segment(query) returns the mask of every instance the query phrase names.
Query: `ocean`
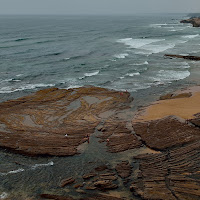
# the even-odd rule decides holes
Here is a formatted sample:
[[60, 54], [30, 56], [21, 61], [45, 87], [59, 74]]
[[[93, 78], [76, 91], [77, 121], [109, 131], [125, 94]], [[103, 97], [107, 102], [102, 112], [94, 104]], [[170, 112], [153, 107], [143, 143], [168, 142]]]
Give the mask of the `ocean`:
[[[199, 55], [200, 51], [200, 28], [192, 28], [192, 25], [179, 23], [179, 21], [187, 16], [183, 14], [164, 14], [158, 15], [118, 16], [0, 16], [0, 98], [1, 102], [33, 93], [38, 90], [50, 87], [71, 88], [92, 85], [122, 91], [129, 91], [134, 98], [133, 104], [137, 107], [145, 105], [154, 100], [158, 99], [162, 94], [192, 85], [200, 84], [200, 62], [177, 59], [164, 58], [164, 54]], [[14, 154], [2, 149], [0, 153], [0, 199], [5, 198], [9, 195], [18, 196], [23, 199], [46, 192], [77, 195], [74, 191], [64, 191], [56, 185], [62, 177], [74, 176], [88, 172], [95, 167], [91, 163], [89, 167], [88, 162], [95, 163], [94, 165], [120, 160], [123, 156], [132, 158], [133, 154], [128, 152], [117, 154], [111, 154], [104, 151], [102, 145], [96, 141], [92, 147], [93, 151], [88, 151], [83, 154], [72, 157], [39, 157], [35, 158]], [[126, 191], [127, 187], [118, 189]], [[17, 163], [23, 163], [20, 167]]]
[[146, 90], [163, 85], [169, 86], [175, 82], [185, 79], [191, 75], [190, 68], [194, 68], [196, 63], [180, 59], [170, 59], [164, 57], [164, 53], [188, 55], [188, 54], [197, 55], [200, 51], [200, 32], [198, 28], [192, 28], [192, 25], [179, 23], [180, 20], [184, 18], [184, 15], [142, 15], [140, 16], [106, 16], [108, 17], [99, 16], [1, 16], [0, 21], [0, 100], [2, 101], [26, 95], [40, 89], [48, 87], [71, 88], [87, 85], [92, 85], [116, 90], [127, 91], [134, 93], [140, 90]]

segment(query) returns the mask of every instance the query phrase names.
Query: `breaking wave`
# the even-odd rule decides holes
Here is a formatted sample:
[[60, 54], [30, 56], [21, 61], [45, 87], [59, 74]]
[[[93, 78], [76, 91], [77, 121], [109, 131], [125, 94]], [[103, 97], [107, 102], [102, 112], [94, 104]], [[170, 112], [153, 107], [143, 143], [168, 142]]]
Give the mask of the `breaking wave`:
[[115, 54], [114, 57], [120, 59], [126, 58], [126, 57], [130, 55], [126, 53], [122, 53], [124, 54]]
[[11, 93], [19, 91], [29, 90], [37, 88], [52, 87], [56, 85], [54, 84], [28, 84], [26, 85], [17, 87], [19, 88], [14, 88], [10, 86], [4, 87], [3, 86], [0, 90], [0, 93]]
[[191, 39], [195, 38], [199, 36], [199, 34], [195, 34], [197, 35], [186, 35], [181, 37], [183, 38], [187, 38]]
[[97, 70], [97, 71], [89, 73], [85, 73], [84, 76], [89, 77], [94, 76], [98, 74], [99, 74], [99, 70]]

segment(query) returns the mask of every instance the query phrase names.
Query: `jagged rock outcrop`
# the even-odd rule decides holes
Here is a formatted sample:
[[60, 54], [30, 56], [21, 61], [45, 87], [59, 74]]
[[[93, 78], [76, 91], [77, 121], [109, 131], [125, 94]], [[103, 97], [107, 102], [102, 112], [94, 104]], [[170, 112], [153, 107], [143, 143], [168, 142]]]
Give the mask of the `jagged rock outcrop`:
[[180, 23], [190, 23], [194, 26], [192, 27], [200, 27], [200, 18], [196, 17], [194, 18], [187, 19], [185, 20], [181, 20]]
[[116, 111], [126, 108], [130, 101], [129, 96], [131, 95], [127, 92], [122, 95], [118, 92], [96, 87], [89, 86], [80, 88], [67, 90], [63, 89], [52, 88], [39, 91], [32, 95], [9, 101], [0, 103], [0, 147], [7, 148], [16, 151], [16, 152], [31, 155], [46, 155], [69, 156], [73, 155], [77, 153], [77, 147], [83, 143], [89, 140], [90, 135], [94, 133], [96, 127], [102, 119], [108, 117], [111, 112], [112, 115]]
[[198, 61], [200, 60], [200, 57], [196, 56], [187, 56], [179, 55], [169, 54], [165, 54], [164, 56], [172, 58], [181, 58], [189, 60], [193, 60]]

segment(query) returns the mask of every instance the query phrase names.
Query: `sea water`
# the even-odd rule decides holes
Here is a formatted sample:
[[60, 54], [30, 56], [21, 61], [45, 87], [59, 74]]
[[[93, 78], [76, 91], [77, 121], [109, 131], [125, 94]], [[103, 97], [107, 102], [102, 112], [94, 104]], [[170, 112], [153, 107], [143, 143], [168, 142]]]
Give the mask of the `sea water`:
[[185, 16], [181, 15], [168, 15], [152, 16], [143, 15], [139, 16], [109, 16], [105, 17], [99, 16], [7, 16], [1, 16], [0, 21], [0, 101], [25, 95], [40, 89], [48, 87], [70, 88], [88, 85], [93, 85], [118, 90], [127, 90], [131, 93], [161, 85], [169, 85], [176, 81], [182, 80], [190, 76], [190, 67], [193, 67], [193, 62], [180, 59], [173, 59], [165, 58], [164, 54], [168, 53], [173, 54], [194, 55], [198, 55], [200, 51], [200, 32], [198, 28], [192, 28], [192, 25], [178, 23]]

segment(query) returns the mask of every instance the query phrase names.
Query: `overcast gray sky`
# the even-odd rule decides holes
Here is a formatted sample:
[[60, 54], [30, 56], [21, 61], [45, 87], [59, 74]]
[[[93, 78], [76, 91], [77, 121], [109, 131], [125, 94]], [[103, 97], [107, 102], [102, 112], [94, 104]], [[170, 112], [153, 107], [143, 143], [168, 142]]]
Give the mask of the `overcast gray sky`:
[[105, 15], [110, 14], [124, 14], [147, 13], [156, 13], [160, 12], [171, 13], [180, 13], [200, 12], [200, 0], [0, 0], [0, 14], [70, 14], [97, 14], [97, 15], [101, 14]]

